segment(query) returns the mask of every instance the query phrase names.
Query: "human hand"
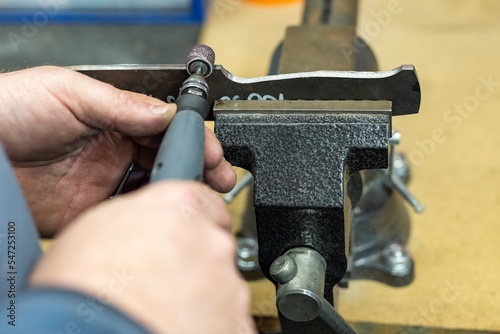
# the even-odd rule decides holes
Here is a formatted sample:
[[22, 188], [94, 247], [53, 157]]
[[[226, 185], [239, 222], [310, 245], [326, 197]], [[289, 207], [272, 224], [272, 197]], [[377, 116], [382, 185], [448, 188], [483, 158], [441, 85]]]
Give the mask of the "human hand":
[[[79, 291], [121, 310], [154, 333], [197, 334], [251, 334], [256, 332], [249, 311], [249, 294], [234, 265], [235, 241], [229, 232], [230, 216], [220, 196], [201, 183], [168, 181], [146, 186], [135, 192], [121, 196], [115, 200], [103, 203], [81, 215], [61, 233], [34, 270], [30, 282], [31, 287], [54, 287]], [[121, 279], [117, 280], [115, 275], [120, 275]]]
[[[51, 236], [87, 208], [107, 198], [117, 186], [125, 171], [132, 161], [143, 170], [150, 170], [162, 135], [176, 110], [176, 106], [144, 95], [120, 90], [68, 69], [53, 67], [41, 67], [0, 75], [0, 138], [12, 162], [40, 232], [44, 236]], [[234, 185], [236, 178], [230, 164], [224, 160], [220, 144], [212, 132], [207, 129], [206, 134], [205, 180], [217, 191], [229, 191]]]

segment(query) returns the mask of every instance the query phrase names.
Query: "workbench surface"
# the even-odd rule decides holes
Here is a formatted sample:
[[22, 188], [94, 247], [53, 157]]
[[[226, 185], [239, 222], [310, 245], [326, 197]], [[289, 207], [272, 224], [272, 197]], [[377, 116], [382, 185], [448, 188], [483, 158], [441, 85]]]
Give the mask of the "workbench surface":
[[[500, 330], [500, 259], [500, 130], [500, 2], [493, 0], [390, 0], [360, 1], [358, 33], [370, 44], [378, 59], [380, 70], [388, 70], [403, 64], [414, 64], [419, 75], [423, 98], [420, 115], [395, 118], [393, 127], [404, 134], [400, 148], [412, 162], [413, 177], [410, 188], [427, 207], [423, 215], [412, 214], [413, 228], [409, 247], [416, 261], [416, 280], [406, 288], [393, 288], [369, 281], [351, 282], [349, 289], [341, 291], [339, 311], [347, 320], [460, 328]], [[214, 47], [218, 62], [233, 73], [245, 77], [261, 76], [267, 73], [272, 53], [284, 35], [286, 26], [298, 25], [301, 20], [302, 4], [298, 2], [278, 6], [253, 4], [240, 1], [215, 0], [200, 41]], [[254, 296], [254, 309], [258, 314], [271, 315], [275, 313], [273, 289], [270, 283], [262, 281], [251, 285]], [[237, 220], [244, 202], [241, 198], [231, 208]], [[392, 8], [393, 12], [384, 18], [379, 14]]]

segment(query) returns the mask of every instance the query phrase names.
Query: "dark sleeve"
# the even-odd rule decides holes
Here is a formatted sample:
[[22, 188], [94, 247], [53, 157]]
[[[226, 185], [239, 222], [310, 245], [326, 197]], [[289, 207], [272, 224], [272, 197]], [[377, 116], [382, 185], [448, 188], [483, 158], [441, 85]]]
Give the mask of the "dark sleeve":
[[[15, 306], [15, 319], [14, 324], [4, 317], [0, 324], [0, 333], [18, 334], [27, 333], [60, 334], [113, 334], [117, 333], [132, 334], [148, 334], [146, 330], [120, 311], [85, 295], [71, 291], [55, 289], [38, 289], [29, 291], [20, 295]], [[4, 311], [8, 306], [2, 305]]]
[[118, 310], [76, 292], [55, 289], [37, 290], [27, 289], [27, 282], [33, 267], [41, 255], [37, 232], [27, 204], [10, 166], [8, 158], [0, 144], [0, 333], [4, 334], [112, 334], [119, 333], [130, 334], [147, 333], [147, 331]]

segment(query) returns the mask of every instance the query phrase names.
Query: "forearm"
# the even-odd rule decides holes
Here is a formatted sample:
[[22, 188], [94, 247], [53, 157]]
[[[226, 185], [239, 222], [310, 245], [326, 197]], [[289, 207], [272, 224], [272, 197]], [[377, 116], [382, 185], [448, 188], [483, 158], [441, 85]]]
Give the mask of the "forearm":
[[37, 233], [30, 213], [0, 142], [0, 248], [0, 264], [1, 272], [0, 305], [7, 317], [0, 322], [0, 333], [75, 333], [147, 333], [144, 329], [118, 311], [98, 301], [79, 293], [55, 289], [44, 289], [28, 290], [28, 280], [33, 267], [41, 255]]
[[56, 289], [35, 289], [20, 295], [14, 307], [3, 303], [1, 308], [14, 315], [4, 321], [0, 322], [0, 332], [5, 333], [82, 333], [105, 334], [123, 333], [132, 334], [144, 334], [149, 332], [121, 312], [103, 303], [82, 294], [71, 291]]
[[29, 210], [20, 188], [17, 183], [7, 157], [0, 141], [0, 256], [0, 267], [2, 270], [0, 273], [0, 301], [9, 294], [10, 284], [4, 284], [8, 278], [15, 277], [15, 288], [22, 289], [26, 287], [28, 278], [34, 266], [41, 254], [41, 250], [38, 241], [39, 237]]

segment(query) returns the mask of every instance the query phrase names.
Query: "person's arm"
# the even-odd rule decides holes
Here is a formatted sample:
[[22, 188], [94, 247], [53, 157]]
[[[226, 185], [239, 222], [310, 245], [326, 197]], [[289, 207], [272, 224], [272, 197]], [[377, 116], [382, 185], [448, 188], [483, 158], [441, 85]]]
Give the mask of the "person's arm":
[[39, 237], [28, 207], [11, 169], [10, 164], [0, 142], [0, 218], [2, 222], [0, 226], [0, 282], [0, 308], [5, 317], [0, 323], [0, 333], [79, 333], [83, 332], [99, 334], [126, 333], [148, 333], [145, 329], [121, 312], [110, 306], [77, 292], [55, 288], [49, 289], [30, 289], [28, 283], [33, 267], [41, 257], [41, 250], [38, 241]]
[[[124, 333], [131, 334], [145, 334], [149, 333], [144, 327], [124, 313], [113, 307], [78, 292], [55, 288], [49, 289], [33, 289], [19, 295], [16, 307], [16, 319], [12, 320], [7, 317], [7, 321], [0, 322], [0, 332], [12, 334], [37, 333], [51, 333], [56, 334], [65, 333], [120, 334]], [[3, 305], [2, 309], [7, 309], [8, 305]]]

